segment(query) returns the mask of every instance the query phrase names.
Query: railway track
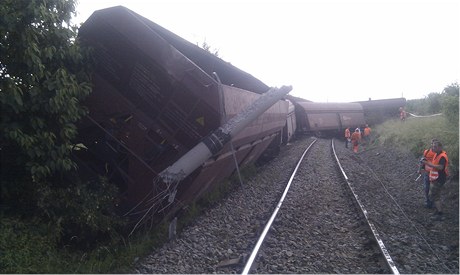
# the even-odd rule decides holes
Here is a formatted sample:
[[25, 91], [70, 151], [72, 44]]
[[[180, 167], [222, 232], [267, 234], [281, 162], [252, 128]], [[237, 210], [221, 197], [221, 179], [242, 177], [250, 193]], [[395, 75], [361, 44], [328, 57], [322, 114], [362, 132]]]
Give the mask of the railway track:
[[[409, 201], [405, 193], [410, 191], [410, 184], [420, 184], [414, 182], [413, 178], [400, 175], [408, 175], [408, 171], [398, 171], [399, 160], [395, 159], [393, 166], [394, 174], [382, 168], [386, 166], [382, 163], [373, 163], [372, 158], [378, 159], [379, 152], [366, 154], [369, 158], [366, 162], [358, 155], [351, 154], [343, 148], [339, 148], [342, 162], [354, 164], [343, 167], [350, 176], [350, 180], [353, 184], [355, 192], [360, 195], [360, 200], [366, 207], [369, 219], [378, 231], [388, 251], [401, 273], [435, 273], [458, 274], [458, 252], [452, 254], [453, 250], [458, 250], [458, 237], [455, 244], [446, 240], [447, 235], [452, 233], [458, 236], [458, 227], [442, 228], [440, 221], [434, 221], [428, 210], [420, 206], [422, 199], [419, 205], [414, 204], [415, 196]], [[456, 222], [458, 225], [458, 211], [456, 215]]]
[[[391, 269], [382, 264], [386, 259], [379, 249], [377, 242], [373, 240], [371, 231], [363, 215], [357, 207], [353, 197], [333, 157], [330, 140], [318, 139], [307, 153], [307, 157], [299, 163], [291, 178], [289, 190], [278, 206], [279, 210], [273, 223], [266, 238], [259, 251], [257, 245], [245, 267], [242, 274], [253, 273], [391, 273]], [[258, 258], [253, 257], [258, 250]], [[315, 162], [321, 165], [311, 165]], [[253, 258], [256, 264], [252, 263]]]
[[[393, 273], [382, 261], [382, 255], [373, 239], [362, 215], [358, 211], [339, 171], [333, 161], [330, 149], [330, 140], [318, 140], [304, 163], [299, 169], [299, 178], [293, 180], [291, 188], [273, 223], [273, 227], [262, 245], [261, 252], [255, 259], [256, 263], [250, 273]], [[138, 263], [133, 273], [242, 273], [247, 265], [253, 249], [278, 203], [292, 172], [303, 152], [314, 139], [303, 138], [286, 147], [277, 159], [265, 165], [251, 181], [244, 182], [242, 187], [207, 212], [177, 236], [176, 240], [159, 249]], [[343, 142], [336, 149], [350, 183], [366, 208], [369, 220], [375, 227], [400, 273], [458, 273], [458, 253], [449, 256], [446, 243], [440, 238], [434, 240], [429, 228], [411, 229], [411, 223], [415, 223], [415, 228], [421, 221], [410, 221], [406, 206], [398, 204], [397, 190], [393, 187], [384, 188], [387, 174], [377, 172], [349, 149], [343, 148]], [[436, 259], [435, 252], [440, 259]]]

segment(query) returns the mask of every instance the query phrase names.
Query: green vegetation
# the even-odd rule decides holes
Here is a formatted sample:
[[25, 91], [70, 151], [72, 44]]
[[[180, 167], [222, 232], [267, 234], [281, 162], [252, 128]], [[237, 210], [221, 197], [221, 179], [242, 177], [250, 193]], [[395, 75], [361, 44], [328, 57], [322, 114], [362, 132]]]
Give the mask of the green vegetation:
[[[114, 206], [118, 192], [117, 188], [103, 177], [89, 181], [81, 179], [72, 156], [78, 121], [88, 113], [80, 103], [91, 93], [91, 50], [84, 47], [77, 38], [77, 26], [70, 26], [70, 20], [75, 11], [76, 0], [45, 0], [27, 1], [5, 0], [0, 2], [0, 107], [2, 111], [0, 141], [1, 166], [0, 191], [0, 273], [96, 273], [129, 272], [128, 268], [138, 259], [166, 240], [168, 224], [155, 225], [155, 230], [140, 229], [127, 239], [126, 231], [129, 227], [124, 219], [115, 214]], [[230, 179], [221, 184], [202, 200], [184, 208], [179, 219], [178, 230], [194, 219], [207, 206], [219, 201], [225, 193], [235, 185], [234, 180]], [[203, 42], [204, 49], [210, 51], [209, 46]]]
[[[72, 242], [76, 242], [77, 235], [65, 245], [59, 245], [54, 238], [56, 234], [56, 228], [39, 220], [29, 218], [22, 220], [15, 218], [2, 217], [0, 221], [0, 249], [5, 252], [0, 253], [0, 273], [130, 273], [136, 261], [150, 253], [154, 247], [158, 247], [168, 241], [168, 224], [164, 222], [153, 229], [143, 228], [135, 232], [129, 239], [115, 232], [111, 233], [110, 240], [100, 241], [96, 240], [94, 246], [83, 249], [76, 249]], [[184, 207], [177, 216], [178, 220], [177, 229], [178, 233], [191, 223], [208, 208], [214, 205], [228, 195], [230, 191], [241, 185], [236, 174], [223, 181], [198, 201]], [[243, 180], [255, 175], [256, 168], [251, 165], [241, 171]]]
[[128, 240], [114, 233], [110, 242], [96, 242], [93, 248], [77, 249], [71, 243], [59, 246], [54, 238], [55, 233], [49, 233], [57, 230], [53, 226], [46, 224], [39, 220], [31, 219], [19, 220], [2, 217], [0, 221], [1, 228], [0, 233], [0, 273], [112, 273], [130, 273], [129, 269], [140, 256], [149, 254], [154, 246], [160, 246], [168, 236], [167, 225], [161, 224], [152, 231], [140, 231]]
[[[409, 150], [417, 157], [421, 157], [424, 149], [429, 148], [431, 139], [436, 138], [440, 139], [443, 144], [443, 149], [448, 153], [449, 161], [449, 167], [450, 175], [458, 177], [458, 166], [459, 144], [458, 123], [456, 128], [443, 116], [437, 116], [426, 118], [410, 118], [403, 122], [399, 120], [391, 120], [375, 127], [374, 131], [377, 136], [376, 142], [385, 146], [398, 146]], [[430, 131], [425, 130], [430, 128]]]
[[[168, 223], [155, 226], [155, 230], [139, 229], [130, 238], [126, 237], [127, 222], [115, 214], [114, 205], [118, 192], [117, 188], [103, 177], [89, 181], [81, 179], [72, 156], [78, 121], [87, 114], [87, 110], [79, 104], [91, 93], [91, 51], [80, 44], [76, 36], [78, 28], [70, 25], [70, 19], [75, 10], [75, 0], [39, 0], [31, 1], [1, 0], [0, 5], [0, 107], [2, 114], [0, 121], [0, 143], [1, 165], [0, 190], [0, 273], [102, 273], [127, 272], [136, 260], [150, 252], [153, 247], [160, 245], [168, 238]], [[406, 122], [390, 121], [373, 129], [379, 134], [377, 141], [385, 145], [397, 144], [408, 148], [418, 157], [433, 136], [441, 139], [449, 155], [451, 174], [458, 174], [458, 84], [451, 84], [440, 94], [430, 94], [427, 98], [408, 102], [407, 111], [421, 115], [443, 112], [443, 116], [428, 118], [409, 118]], [[178, 227], [179, 231], [208, 207], [219, 201], [231, 190], [240, 184], [236, 175], [218, 185], [201, 200], [184, 208], [178, 215]], [[251, 166], [243, 170], [243, 180], [255, 174], [255, 168]], [[210, 48], [204, 41], [203, 48], [209, 52]]]
[[412, 100], [408, 102], [408, 111], [418, 115], [427, 115], [441, 113], [443, 114], [439, 116], [425, 117], [410, 117], [404, 122], [395, 119], [376, 126], [374, 130], [376, 134], [376, 142], [386, 146], [398, 146], [408, 149], [417, 157], [421, 157], [423, 150], [429, 147], [430, 142], [432, 138], [438, 138], [443, 144], [443, 149], [447, 152], [449, 159], [449, 168], [450, 176], [458, 178], [459, 166], [459, 114], [458, 110], [459, 94], [459, 85], [456, 83], [447, 86], [441, 94], [430, 94], [427, 98], [418, 100]]
[[458, 127], [459, 107], [459, 87], [458, 83], [454, 83], [444, 88], [443, 93], [431, 93], [426, 97], [422, 99], [410, 100], [407, 102], [406, 111], [419, 115], [427, 115], [434, 114], [442, 112], [451, 123], [456, 123]]
[[118, 194], [117, 188], [102, 178], [90, 181], [81, 180], [72, 157], [78, 121], [88, 113], [81, 103], [91, 92], [91, 81], [90, 76], [92, 63], [89, 49], [83, 47], [76, 38], [77, 28], [69, 23], [75, 8], [75, 0], [43, 0], [29, 1], [1, 0], [0, 5], [0, 108], [1, 112], [0, 129], [1, 176], [0, 181], [0, 273], [39, 273], [70, 272], [63, 251], [92, 249], [99, 246], [98, 242], [107, 243], [125, 222], [114, 212], [114, 199]]

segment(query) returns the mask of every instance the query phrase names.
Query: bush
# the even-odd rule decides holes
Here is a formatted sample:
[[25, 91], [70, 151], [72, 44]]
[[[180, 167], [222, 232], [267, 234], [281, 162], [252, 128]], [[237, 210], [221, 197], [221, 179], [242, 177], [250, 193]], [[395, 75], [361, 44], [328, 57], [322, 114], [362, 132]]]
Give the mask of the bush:
[[[76, 38], [76, 27], [70, 25], [71, 16], [75, 13], [75, 0], [47, 0], [27, 1], [1, 0], [0, 5], [0, 106], [2, 113], [0, 124], [0, 148], [2, 171], [0, 179], [0, 204], [1, 214], [12, 219], [31, 220], [26, 224], [46, 224], [53, 228], [52, 238], [61, 244], [65, 244], [71, 236], [80, 245], [94, 245], [94, 240], [109, 236], [124, 222], [116, 216], [113, 206], [118, 190], [103, 179], [92, 181], [80, 181], [76, 170], [77, 166], [72, 158], [72, 150], [77, 131], [76, 123], [87, 114], [87, 110], [80, 104], [91, 92], [91, 66], [90, 49], [82, 48]], [[32, 244], [37, 245], [44, 242], [37, 241]]]
[[459, 84], [458, 86], [457, 82], [446, 87], [443, 92], [442, 107], [443, 112], [446, 116], [446, 117], [449, 121], [450, 122], [455, 124], [458, 125], [459, 119]]
[[378, 137], [375, 141], [386, 146], [398, 146], [402, 148], [409, 149], [415, 157], [419, 158], [423, 155], [423, 150], [429, 148], [431, 139], [438, 138], [443, 144], [443, 149], [447, 152], [449, 160], [449, 169], [450, 175], [458, 178], [459, 168], [459, 143], [458, 124], [453, 124], [444, 116], [437, 116], [435, 117], [418, 118], [410, 117], [404, 122], [397, 120], [388, 121], [375, 127], [375, 132]]
[[[454, 83], [445, 87], [442, 93], [430, 93], [427, 98], [408, 101], [407, 109], [416, 114], [421, 115], [426, 115], [442, 113], [441, 117], [429, 117], [421, 118], [411, 117], [404, 123], [400, 123], [393, 121], [384, 123], [379, 129], [381, 135], [380, 142], [386, 144], [390, 143], [404, 146], [409, 149], [415, 156], [420, 157], [424, 149], [429, 148], [429, 143], [432, 138], [439, 138], [443, 144], [443, 149], [448, 153], [450, 175], [458, 178], [459, 164], [459, 87], [458, 83]], [[392, 138], [393, 142], [387, 142]]]
[[39, 225], [36, 221], [27, 221], [19, 219], [13, 219], [2, 216], [0, 222], [2, 230], [0, 232], [0, 273], [48, 273], [53, 272], [52, 266], [56, 266], [57, 252], [56, 240], [53, 238], [55, 229], [43, 224]]
[[116, 214], [115, 205], [118, 191], [114, 185], [108, 183], [104, 177], [96, 181], [85, 182], [77, 181], [73, 183], [69, 183], [66, 188], [48, 188], [48, 186], [43, 186], [40, 192], [45, 194], [39, 202], [39, 205], [46, 215], [51, 218], [51, 223], [58, 231], [59, 235], [55, 237], [65, 243], [69, 243], [72, 239], [72, 243], [77, 247], [93, 248], [97, 242], [109, 241], [112, 233], [121, 230], [127, 221]]

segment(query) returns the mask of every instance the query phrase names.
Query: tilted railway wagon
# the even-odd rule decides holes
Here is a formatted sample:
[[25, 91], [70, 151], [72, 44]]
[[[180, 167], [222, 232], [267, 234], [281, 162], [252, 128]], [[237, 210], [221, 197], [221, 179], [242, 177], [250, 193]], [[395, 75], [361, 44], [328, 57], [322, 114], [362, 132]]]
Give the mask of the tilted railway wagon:
[[298, 123], [298, 129], [305, 133], [314, 134], [318, 136], [329, 135], [341, 135], [346, 127], [354, 128], [363, 126], [366, 123], [364, 117], [363, 109], [361, 105], [356, 103], [321, 103], [298, 101], [296, 104], [296, 116]]
[[284, 128], [283, 129], [283, 142], [284, 144], [289, 142], [290, 140], [294, 138], [297, 129], [297, 125], [295, 111], [295, 106], [290, 100], [286, 100], [289, 102], [289, 107], [287, 116], [286, 120], [286, 124]]
[[[94, 12], [79, 30], [79, 39], [94, 48], [97, 65], [93, 78], [94, 90], [85, 103], [89, 110], [89, 115], [79, 127], [79, 141], [89, 149], [77, 154], [81, 169], [89, 174], [102, 174], [120, 187], [122, 194], [119, 212], [137, 218], [147, 215], [163, 217], [200, 197], [225, 177], [229, 176], [235, 169], [235, 163], [230, 147], [230, 143], [182, 181], [174, 184], [164, 183], [159, 179], [158, 174], [176, 161], [212, 131], [247, 107], [269, 89], [265, 84], [212, 54], [185, 40], [141, 16], [120, 6]], [[288, 102], [281, 99], [231, 140], [239, 166], [254, 162], [276, 136], [280, 135], [285, 124], [288, 110]]]

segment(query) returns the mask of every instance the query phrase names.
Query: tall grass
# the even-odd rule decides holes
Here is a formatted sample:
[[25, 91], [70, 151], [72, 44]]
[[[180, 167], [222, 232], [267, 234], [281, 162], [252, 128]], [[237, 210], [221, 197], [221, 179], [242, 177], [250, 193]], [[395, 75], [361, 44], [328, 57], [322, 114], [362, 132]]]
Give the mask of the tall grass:
[[[161, 247], [168, 239], [168, 225], [166, 221], [154, 227], [154, 229], [144, 228], [139, 230], [129, 238], [113, 232], [110, 242], [94, 244], [94, 248], [83, 250], [74, 248], [70, 245], [59, 246], [53, 236], [52, 227], [37, 220], [25, 221], [18, 218], [6, 218], [0, 214], [0, 274], [7, 273], [83, 273], [87, 274], [96, 273], [131, 273], [136, 262], [141, 258], [149, 254], [156, 247]], [[177, 230], [180, 232], [206, 209], [224, 198], [231, 190], [241, 185], [236, 174], [224, 180], [199, 200], [186, 206], [178, 218]], [[255, 165], [249, 165], [241, 170], [243, 181], [255, 175], [256, 171]]]
[[131, 273], [133, 264], [141, 257], [151, 252], [153, 247], [162, 245], [167, 238], [167, 224], [159, 224], [154, 230], [144, 230], [129, 239], [125, 238], [121, 243], [115, 235], [112, 242], [96, 244], [94, 249], [77, 250], [68, 245], [60, 246], [53, 238], [54, 234], [49, 232], [53, 230], [48, 225], [36, 220], [30, 221], [13, 218], [0, 217], [0, 273], [16, 273], [20, 274], [29, 273], [45, 273], [49, 274], [70, 273]]
[[429, 148], [431, 139], [436, 138], [442, 142], [443, 148], [447, 153], [449, 160], [449, 174], [458, 179], [459, 167], [459, 125], [448, 121], [444, 116], [436, 116], [434, 117], [426, 117], [420, 118], [410, 117], [404, 122], [396, 119], [387, 121], [374, 127], [375, 141], [379, 144], [386, 146], [396, 146], [408, 149], [413, 153], [415, 157], [421, 157], [424, 149]]

